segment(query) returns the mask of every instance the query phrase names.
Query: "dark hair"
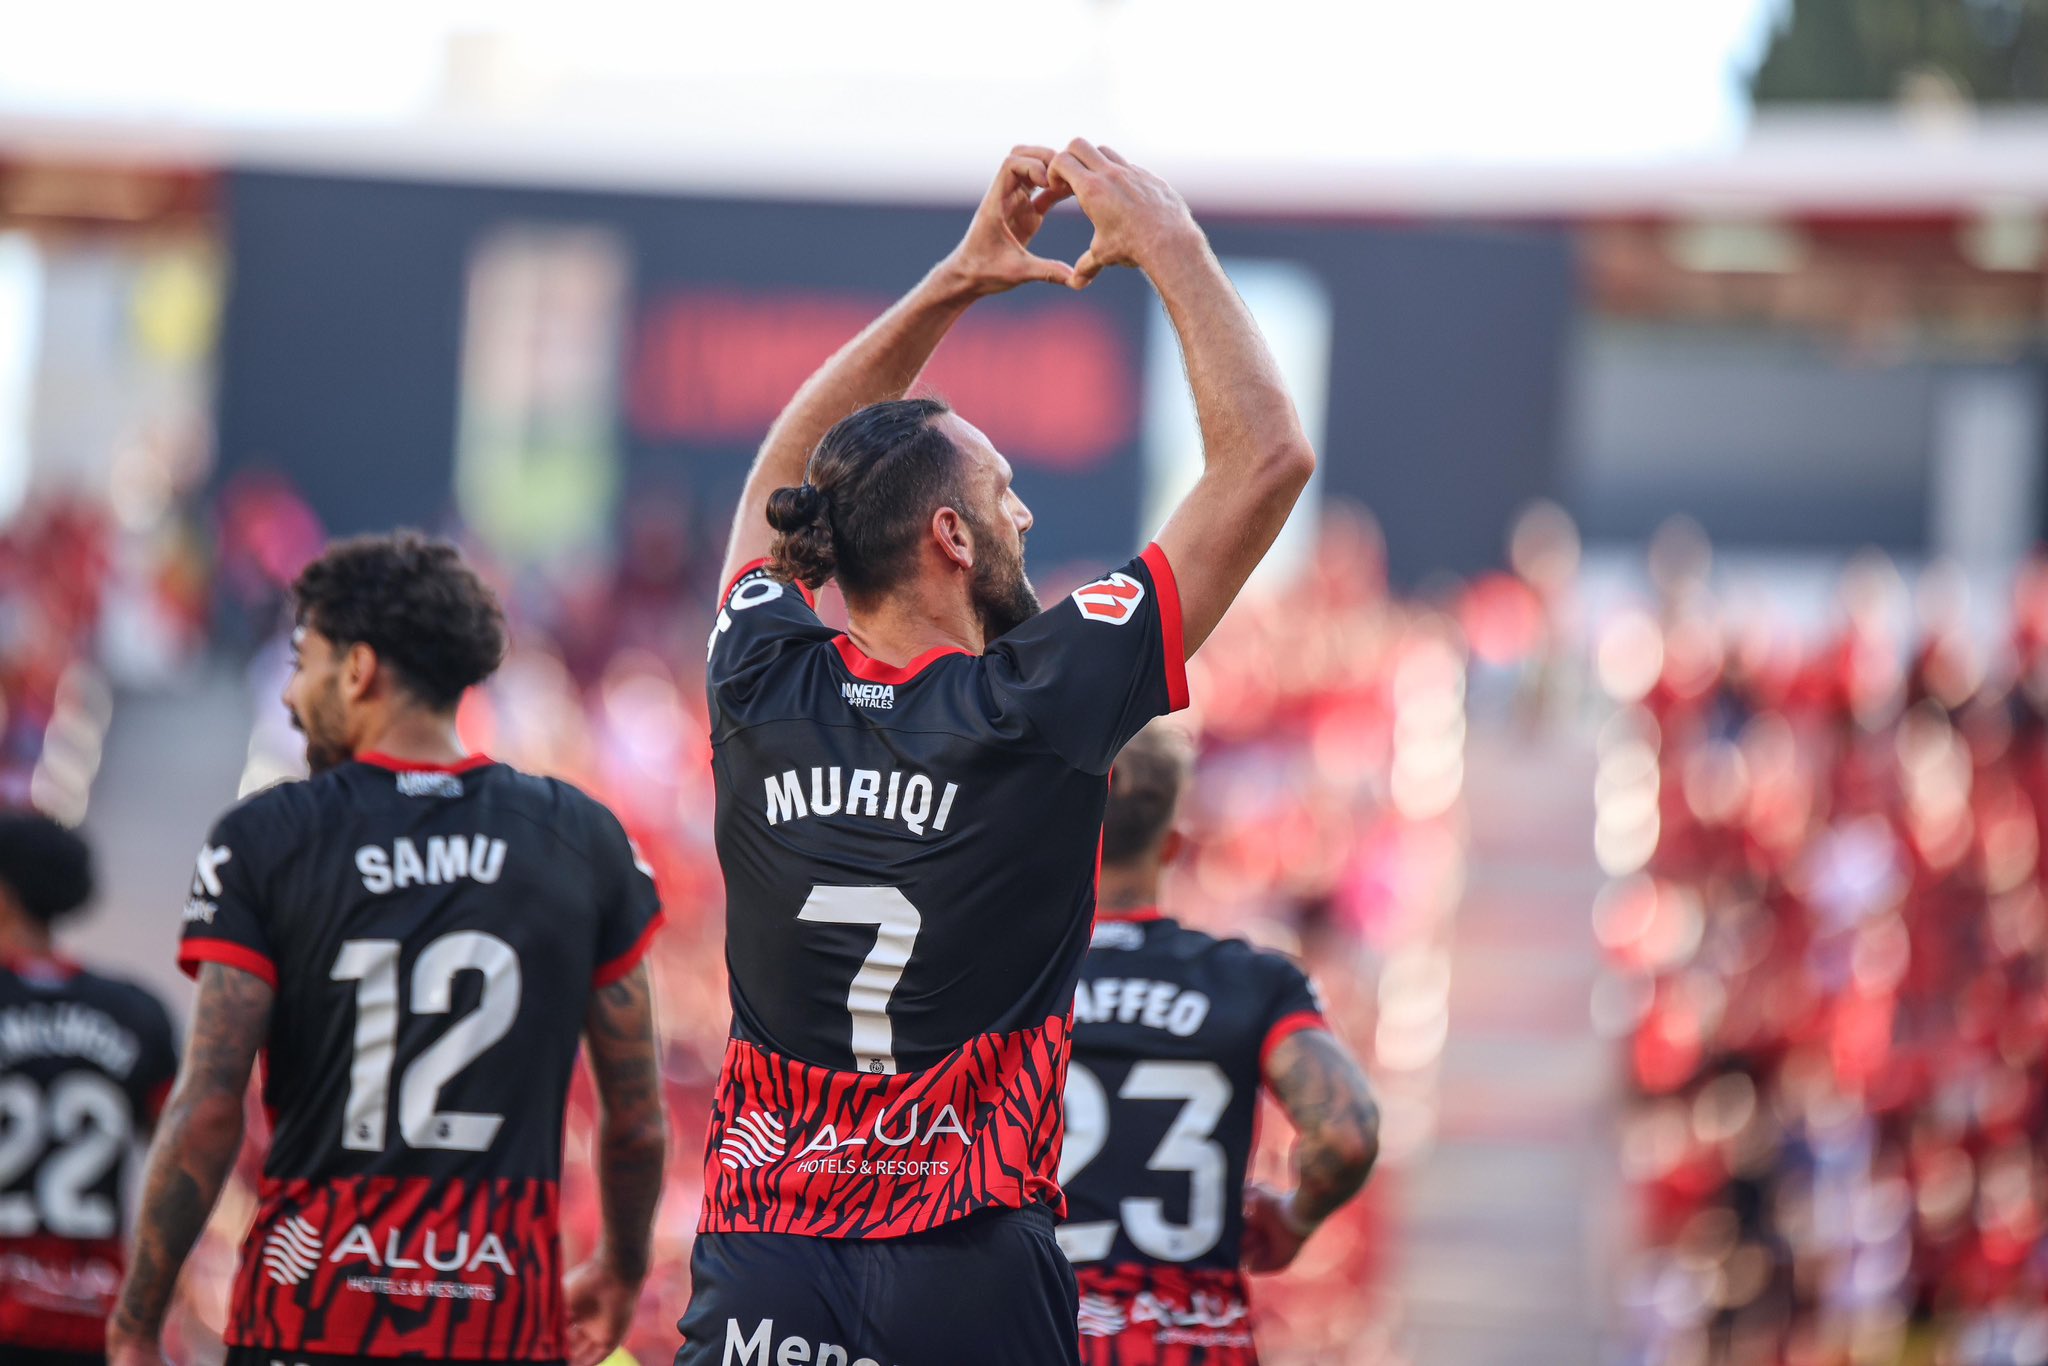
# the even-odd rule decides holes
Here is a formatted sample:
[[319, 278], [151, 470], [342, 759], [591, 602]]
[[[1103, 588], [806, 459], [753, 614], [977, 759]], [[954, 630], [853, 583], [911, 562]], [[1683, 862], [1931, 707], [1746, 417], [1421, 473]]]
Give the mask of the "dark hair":
[[11, 810], [0, 812], [0, 881], [13, 893], [30, 917], [46, 926], [81, 907], [91, 898], [94, 886], [93, 860], [89, 847], [78, 835], [49, 817], [33, 811]]
[[1101, 856], [1104, 865], [1122, 865], [1153, 852], [1169, 831], [1192, 766], [1191, 748], [1187, 738], [1169, 724], [1149, 726], [1126, 744], [1115, 760], [1103, 826]]
[[776, 490], [767, 501], [767, 519], [778, 534], [771, 551], [774, 572], [814, 588], [835, 577], [849, 597], [868, 598], [894, 587], [913, 562], [920, 535], [936, 508], [949, 504], [967, 513], [960, 451], [935, 420], [952, 410], [934, 397], [872, 403], [838, 422], [822, 439], [809, 460], [806, 483]]
[[370, 646], [407, 691], [438, 712], [454, 707], [465, 690], [492, 675], [507, 649], [505, 619], [497, 597], [464, 561], [455, 546], [409, 530], [337, 541], [301, 573], [293, 587], [299, 621], [320, 631], [342, 649], [357, 642]]

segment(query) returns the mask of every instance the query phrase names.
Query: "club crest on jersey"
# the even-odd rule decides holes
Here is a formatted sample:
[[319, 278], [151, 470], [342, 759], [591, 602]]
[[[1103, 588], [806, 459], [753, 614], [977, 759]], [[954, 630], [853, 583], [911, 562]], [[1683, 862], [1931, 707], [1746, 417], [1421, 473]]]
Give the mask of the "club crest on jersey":
[[842, 696], [850, 705], [875, 710], [891, 710], [894, 705], [894, 686], [885, 684], [844, 682], [841, 686]]
[[1115, 572], [1104, 578], [1085, 585], [1073, 592], [1072, 597], [1085, 619], [1121, 626], [1131, 620], [1144, 599], [1145, 589], [1141, 582], [1122, 572]]

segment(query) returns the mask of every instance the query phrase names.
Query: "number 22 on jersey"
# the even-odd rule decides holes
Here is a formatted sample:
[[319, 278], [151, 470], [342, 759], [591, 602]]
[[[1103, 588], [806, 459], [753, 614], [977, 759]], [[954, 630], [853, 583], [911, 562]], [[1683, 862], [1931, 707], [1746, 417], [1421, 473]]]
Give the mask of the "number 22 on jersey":
[[62, 1073], [44, 1092], [31, 1078], [16, 1075], [0, 1080], [0, 1189], [6, 1189], [34, 1167], [33, 1190], [0, 1197], [0, 1236], [22, 1237], [44, 1230], [65, 1238], [111, 1238], [118, 1230], [117, 1214], [110, 1197], [92, 1192], [119, 1159], [131, 1136], [130, 1104], [114, 1084], [95, 1072], [79, 1070]]

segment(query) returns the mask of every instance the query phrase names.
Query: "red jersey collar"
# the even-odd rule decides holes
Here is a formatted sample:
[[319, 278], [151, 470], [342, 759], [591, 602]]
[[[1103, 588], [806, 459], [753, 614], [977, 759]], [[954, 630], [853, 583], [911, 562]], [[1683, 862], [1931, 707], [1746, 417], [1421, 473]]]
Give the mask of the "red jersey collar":
[[908, 682], [936, 660], [949, 655], [966, 655], [972, 653], [958, 646], [942, 645], [927, 651], [905, 665], [891, 665], [871, 658], [858, 648], [846, 634], [840, 634], [833, 642], [848, 670], [858, 677], [869, 682], [894, 685]]
[[59, 953], [53, 951], [42, 954], [25, 954], [0, 957], [0, 967], [20, 977], [51, 977], [67, 979], [76, 975], [82, 970], [81, 965]]
[[451, 764], [443, 764], [397, 758], [377, 752], [362, 752], [354, 756], [357, 762], [398, 773], [411, 772], [464, 773], [496, 762], [487, 755], [480, 753], [470, 755]]
[[1106, 909], [1098, 908], [1096, 918], [1097, 922], [1147, 922], [1163, 919], [1163, 912], [1157, 905], [1132, 908]]

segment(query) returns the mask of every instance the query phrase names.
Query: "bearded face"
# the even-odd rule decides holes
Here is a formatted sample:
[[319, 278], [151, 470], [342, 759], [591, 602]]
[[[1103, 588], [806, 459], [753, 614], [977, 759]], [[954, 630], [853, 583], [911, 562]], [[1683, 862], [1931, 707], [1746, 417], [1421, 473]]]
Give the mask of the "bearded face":
[[340, 674], [338, 655], [330, 641], [318, 632], [302, 626], [292, 636], [293, 670], [282, 698], [294, 728], [305, 737], [308, 768], [315, 774], [331, 769], [353, 757], [348, 743], [339, 688]]
[[1025, 570], [1021, 536], [1010, 538], [1000, 535], [998, 526], [970, 516], [969, 524], [974, 533], [977, 553], [971, 587], [973, 602], [982, 625], [984, 639], [992, 642], [1040, 613], [1042, 606]]

